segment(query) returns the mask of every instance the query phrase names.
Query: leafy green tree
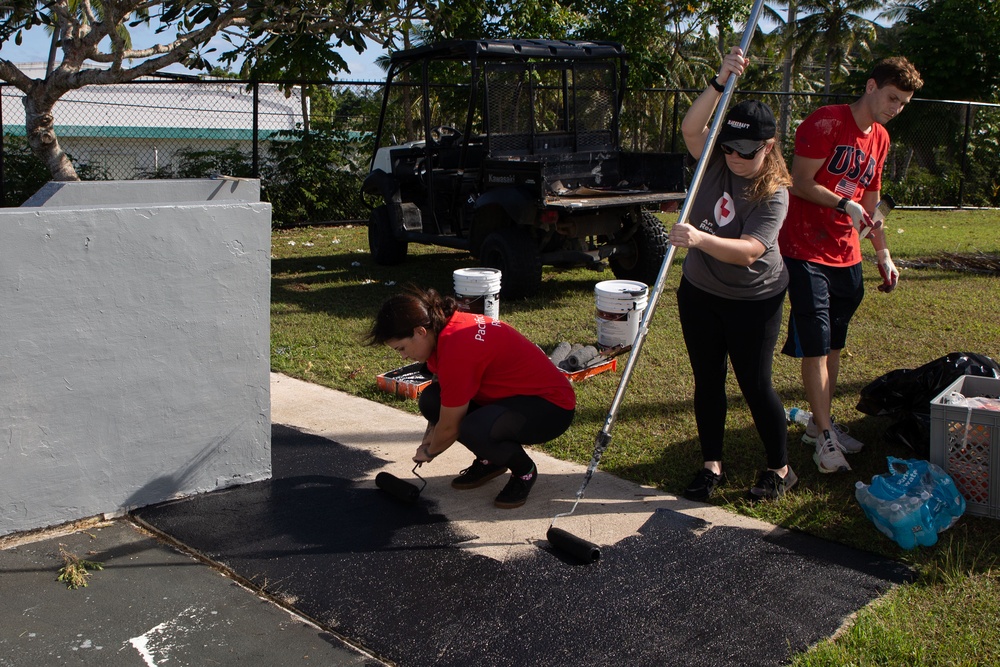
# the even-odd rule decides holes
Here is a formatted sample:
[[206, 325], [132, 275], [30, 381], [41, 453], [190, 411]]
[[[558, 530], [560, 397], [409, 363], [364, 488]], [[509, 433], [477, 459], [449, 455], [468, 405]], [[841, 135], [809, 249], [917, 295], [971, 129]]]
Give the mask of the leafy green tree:
[[868, 54], [875, 37], [875, 22], [865, 17], [864, 13], [880, 9], [884, 4], [878, 0], [801, 0], [797, 5], [797, 11], [801, 13], [795, 21], [794, 38], [798, 45], [795, 61], [796, 67], [801, 67], [807, 59], [818, 57], [822, 60], [824, 73], [823, 86], [824, 92], [830, 94], [834, 71], [845, 72], [854, 58]]
[[[900, 180], [910, 198], [907, 203], [996, 205], [1000, 191], [1000, 153], [997, 149], [997, 114], [994, 109], [955, 104], [922, 104], [911, 106], [891, 124], [893, 140], [906, 149], [905, 169]], [[989, 0], [922, 0], [908, 3], [894, 3], [886, 13], [896, 19], [895, 54], [905, 55], [918, 68], [925, 83], [918, 96], [928, 99], [1000, 102], [1000, 3]]]
[[905, 26], [900, 36], [900, 49], [920, 71], [925, 84], [920, 96], [929, 98], [994, 102], [1000, 101], [1000, 3], [995, 0], [926, 0], [907, 9]]
[[[703, 54], [693, 55], [686, 47], [694, 41], [701, 28], [698, 12], [702, 3], [667, 0], [651, 0], [647, 2], [635, 2], [631, 0], [579, 0], [575, 6], [579, 14], [587, 17], [585, 22], [575, 30], [575, 34], [584, 39], [606, 39], [623, 44], [629, 56], [631, 86], [657, 86], [682, 87], [690, 85], [696, 75], [702, 77], [707, 60]], [[692, 58], [684, 58], [685, 50]]]
[[738, 39], [734, 39], [734, 23], [745, 23], [753, 3], [746, 0], [707, 0], [704, 11], [706, 16], [715, 23], [717, 34], [717, 50], [723, 56]]
[[418, 31], [417, 43], [453, 38], [462, 39], [492, 38], [501, 39], [536, 38], [565, 39], [570, 37], [574, 29], [583, 24], [587, 18], [572, 1], [562, 2], [558, 0], [514, 0], [510, 1], [486, 0], [482, 2], [457, 2], [449, 5], [449, 11], [437, 13], [423, 30]]
[[[224, 65], [243, 59], [248, 73], [259, 63], [264, 71], [273, 71], [273, 62], [306, 63], [313, 74], [326, 68], [343, 69], [346, 63], [334, 50], [344, 45], [363, 52], [367, 39], [380, 44], [392, 44], [400, 27], [433, 17], [438, 7], [430, 0], [408, 0], [398, 3], [384, 2], [356, 3], [352, 0], [294, 0], [290, 3], [271, 0], [101, 0], [5, 0], [0, 15], [0, 45], [12, 40], [20, 45], [25, 30], [48, 25], [58, 37], [61, 61], [44, 80], [32, 79], [6, 58], [0, 55], [0, 77], [25, 93], [26, 136], [34, 154], [45, 164], [55, 180], [73, 180], [79, 177], [70, 159], [60, 147], [54, 128], [54, 104], [66, 93], [84, 86], [127, 82], [156, 73], [178, 62], [194, 69], [211, 70], [209, 42], [219, 35], [231, 46], [218, 56]], [[162, 41], [148, 48], [134, 48], [127, 38], [127, 28], [142, 24], [154, 27]]]

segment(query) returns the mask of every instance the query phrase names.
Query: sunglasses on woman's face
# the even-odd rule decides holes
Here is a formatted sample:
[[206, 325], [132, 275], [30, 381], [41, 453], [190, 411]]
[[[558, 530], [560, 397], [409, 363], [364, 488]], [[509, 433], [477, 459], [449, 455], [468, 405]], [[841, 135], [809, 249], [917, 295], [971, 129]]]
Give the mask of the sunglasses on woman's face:
[[737, 151], [732, 147], [725, 144], [720, 144], [720, 148], [724, 154], [729, 155], [733, 154], [734, 152], [741, 158], [745, 160], [751, 160], [766, 146], [766, 142], [761, 144], [750, 153], [745, 153]]

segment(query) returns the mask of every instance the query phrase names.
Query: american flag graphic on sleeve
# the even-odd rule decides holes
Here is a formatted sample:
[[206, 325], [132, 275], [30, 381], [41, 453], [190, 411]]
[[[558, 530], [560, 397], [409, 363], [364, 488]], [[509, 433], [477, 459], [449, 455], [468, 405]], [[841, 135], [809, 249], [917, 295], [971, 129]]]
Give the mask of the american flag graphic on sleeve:
[[853, 199], [853, 196], [857, 188], [857, 183], [849, 181], [846, 178], [839, 181], [834, 190], [835, 193], [843, 197], [847, 197]]

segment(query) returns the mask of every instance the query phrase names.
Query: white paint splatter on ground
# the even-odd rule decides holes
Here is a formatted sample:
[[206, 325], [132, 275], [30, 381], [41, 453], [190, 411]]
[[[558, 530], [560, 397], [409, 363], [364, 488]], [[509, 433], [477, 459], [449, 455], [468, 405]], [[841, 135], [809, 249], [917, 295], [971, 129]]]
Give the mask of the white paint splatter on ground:
[[128, 643], [136, 649], [148, 667], [157, 667], [171, 660], [171, 655], [173, 651], [186, 645], [185, 637], [202, 626], [202, 618], [206, 612], [206, 608], [193, 606], [187, 608], [181, 612], [173, 619], [166, 621], [155, 626], [142, 635], [129, 639]]

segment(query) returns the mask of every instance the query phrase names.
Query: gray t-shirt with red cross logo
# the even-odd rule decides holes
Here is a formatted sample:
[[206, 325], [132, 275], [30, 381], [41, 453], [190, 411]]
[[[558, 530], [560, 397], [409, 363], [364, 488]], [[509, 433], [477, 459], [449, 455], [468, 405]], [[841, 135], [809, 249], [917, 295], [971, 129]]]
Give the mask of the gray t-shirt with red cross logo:
[[787, 287], [788, 278], [777, 244], [777, 236], [788, 209], [788, 191], [783, 187], [769, 198], [758, 202], [749, 202], [743, 194], [751, 181], [735, 174], [729, 169], [720, 150], [714, 149], [687, 221], [699, 230], [723, 238], [737, 239], [746, 234], [760, 241], [767, 250], [749, 267], [722, 262], [695, 248], [689, 248], [683, 264], [683, 274], [691, 284], [709, 293], [726, 298], [748, 300], [760, 300], [776, 295]]

